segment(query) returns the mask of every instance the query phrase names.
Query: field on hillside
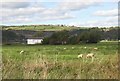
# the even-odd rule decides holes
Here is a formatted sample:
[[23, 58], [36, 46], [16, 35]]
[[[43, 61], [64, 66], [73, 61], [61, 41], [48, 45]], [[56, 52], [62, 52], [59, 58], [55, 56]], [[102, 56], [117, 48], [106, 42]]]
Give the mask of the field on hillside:
[[[36, 45], [30, 46], [32, 45], [3, 45], [2, 52], [3, 67], [2, 74], [3, 79], [118, 79], [118, 61], [117, 52], [118, 46], [116, 42], [110, 42], [106, 43], [92, 44], [72, 45]], [[95, 54], [95, 57], [93, 61], [89, 58], [82, 58], [84, 59], [78, 58], [80, 59], [77, 58], [78, 54], [83, 54], [85, 55], [91, 52]], [[21, 49], [25, 51], [24, 54], [20, 54]], [[98, 48], [98, 50], [93, 50], [94, 46]], [[85, 46], [86, 48], [86, 49], [84, 48]]]
[[[2, 30], [11, 30], [9, 29], [14, 30], [29, 30], [42, 31], [57, 31], [66, 30], [79, 29], [83, 27], [78, 28], [80, 27], [74, 27], [60, 26], [49, 26], [45, 25], [47, 26], [18, 26], [12, 27], [14, 26], [8, 27], [3, 27]], [[85, 28], [84, 27], [84, 29], [85, 29]]]

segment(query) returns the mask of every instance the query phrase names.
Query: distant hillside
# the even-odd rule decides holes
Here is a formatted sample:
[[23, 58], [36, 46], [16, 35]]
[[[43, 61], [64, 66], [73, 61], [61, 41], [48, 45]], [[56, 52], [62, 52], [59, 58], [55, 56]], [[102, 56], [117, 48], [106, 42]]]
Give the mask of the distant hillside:
[[58, 31], [67, 30], [80, 29], [87, 29], [85, 28], [72, 26], [58, 25], [24, 25], [22, 26], [2, 26], [2, 30], [28, 30], [41, 31]]
[[[48, 29], [47, 28], [49, 29], [49, 28], [47, 25], [46, 28], [44, 27], [46, 26], [43, 26], [45, 29], [43, 30], [39, 29], [38, 31], [37, 28], [41, 27], [41, 26], [37, 27], [35, 27], [35, 29], [37, 30], [33, 30], [34, 26], [29, 27], [27, 26], [28, 27], [24, 26], [26, 27], [22, 26], [23, 27], [18, 26], [20, 27], [3, 27], [2, 30], [2, 38], [3, 36], [2, 40], [6, 43], [11, 42], [20, 42], [24, 40], [22, 39], [37, 37], [43, 37], [41, 38], [45, 39], [50, 37], [51, 40], [53, 36], [54, 40], [56, 40], [56, 38], [64, 38], [64, 39], [72, 41], [78, 40], [78, 37], [80, 41], [82, 39], [80, 38], [85, 38], [86, 41], [86, 37], [93, 39], [93, 38], [90, 37], [93, 36], [97, 34], [100, 34], [100, 40], [120, 40], [120, 36], [118, 32], [119, 30], [120, 32], [120, 28], [119, 27], [103, 28], [88, 28], [86, 29], [82, 28], [78, 28], [77, 30], [77, 26], [75, 30], [74, 28], [76, 27], [73, 27], [73, 30], [71, 26], [70, 28], [68, 27], [65, 28], [69, 28], [63, 31], [60, 31], [61, 26], [60, 28], [55, 30], [53, 26], [53, 29], [46, 31], [44, 31]], [[96, 33], [93, 32], [96, 31], [100, 31]], [[89, 33], [91, 32], [91, 33], [95, 33], [91, 35]], [[31, 29], [26, 29], [29, 28], [30, 27], [32, 29], [30, 30]], [[67, 38], [72, 38], [70, 39], [66, 39]], [[23, 29], [21, 28], [27, 28]], [[19, 29], [16, 29], [17, 28]], [[55, 31], [52, 31], [53, 30]], [[92, 31], [93, 30], [95, 31]], [[66, 36], [67, 35], [69, 36]]]
[[[38, 33], [38, 36], [37, 37], [48, 37], [52, 35], [54, 32], [55, 31], [43, 31], [41, 32], [41, 31], [37, 31], [29, 30], [4, 30], [1, 32], [7, 32], [8, 31], [13, 32], [17, 35], [20, 36], [21, 35], [26, 37], [24, 38], [28, 38], [35, 37]], [[40, 32], [42, 33], [41, 34], [40, 36], [39, 35]]]

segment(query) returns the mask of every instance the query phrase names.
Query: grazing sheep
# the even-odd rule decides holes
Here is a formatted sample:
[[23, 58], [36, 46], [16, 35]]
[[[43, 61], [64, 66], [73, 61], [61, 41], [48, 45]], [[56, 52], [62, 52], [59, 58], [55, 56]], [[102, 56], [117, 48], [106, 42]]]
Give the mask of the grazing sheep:
[[65, 47], [64, 50], [66, 49]]
[[88, 47], [83, 47], [86, 49]]
[[93, 53], [90, 53], [86, 55], [86, 58], [91, 58], [91, 62], [93, 62], [95, 57]]
[[94, 50], [98, 50], [98, 48], [94, 48]]
[[71, 48], [74, 49], [74, 47]]
[[86, 55], [86, 58], [93, 58], [94, 56], [94, 54], [92, 53], [90, 53]]
[[78, 58], [83, 58], [83, 54], [79, 54], [81, 55], [78, 55]]
[[23, 50], [19, 52], [21, 53], [19, 54], [22, 54], [26, 51]]

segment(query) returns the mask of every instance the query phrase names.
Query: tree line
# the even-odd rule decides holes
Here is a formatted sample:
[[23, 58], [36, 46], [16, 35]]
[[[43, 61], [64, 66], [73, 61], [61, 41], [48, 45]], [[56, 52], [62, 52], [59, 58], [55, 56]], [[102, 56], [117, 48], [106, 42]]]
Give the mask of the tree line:
[[[70, 30], [56, 31], [51, 35], [46, 37], [42, 37], [44, 38], [42, 44], [55, 44], [53, 45], [58, 44], [74, 44], [89, 43], [97, 43], [102, 40], [120, 40], [120, 34], [119, 32], [120, 28], [116, 28], [118, 27], [115, 28], [111, 28], [108, 30], [103, 29], [105, 28], [96, 28], [80, 29]], [[22, 41], [24, 40], [22, 39], [26, 39], [25, 35], [17, 34], [14, 32], [10, 30], [11, 31], [7, 30], [2, 30], [2, 40], [4, 44], [4, 42], [6, 43], [12, 40], [21, 42]], [[40, 32], [37, 32], [31, 36], [35, 37], [39, 37], [44, 36], [43, 34], [44, 34], [41, 30]]]
[[56, 32], [52, 35], [52, 36], [44, 38], [43, 43], [44, 44], [73, 44], [88, 43], [96, 43], [100, 41], [101, 39], [101, 32], [100, 34], [101, 31], [97, 29], [87, 29], [89, 30], [84, 31], [86, 30], [83, 30], [77, 33], [73, 34], [70, 33], [70, 31], [65, 31], [67, 30]]

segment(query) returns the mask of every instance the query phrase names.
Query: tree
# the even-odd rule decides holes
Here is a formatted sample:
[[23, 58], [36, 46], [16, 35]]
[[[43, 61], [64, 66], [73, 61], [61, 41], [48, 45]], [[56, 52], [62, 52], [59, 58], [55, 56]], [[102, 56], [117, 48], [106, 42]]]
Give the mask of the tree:
[[2, 31], [2, 41], [7, 43], [8, 41], [17, 39], [18, 37], [18, 35], [15, 35], [17, 34], [11, 31], [5, 30], [7, 31]]
[[51, 44], [66, 44], [69, 36], [68, 33], [68, 31], [64, 30], [65, 31], [60, 31], [53, 33], [51, 37], [44, 38], [43, 40], [43, 44], [48, 44], [46, 43]]
[[40, 37], [44, 34], [42, 33], [44, 32], [40, 31], [36, 33], [32, 36], [35, 37]]
[[77, 33], [74, 32], [70, 33], [70, 31], [65, 31], [67, 30], [61, 31], [60, 31], [53, 33], [54, 34], [50, 37], [43, 39], [43, 44], [73, 44], [88, 43], [96, 43], [100, 41], [101, 39], [101, 33], [98, 29], [94, 28], [95, 29], [91, 29], [84, 31], [80, 32], [82, 33], [79, 33], [75, 32]]
[[88, 30], [90, 31], [86, 31], [80, 34], [79, 39], [80, 37], [80, 41], [82, 41], [84, 43], [96, 43], [100, 41], [101, 39], [101, 34], [99, 30], [93, 29]]

